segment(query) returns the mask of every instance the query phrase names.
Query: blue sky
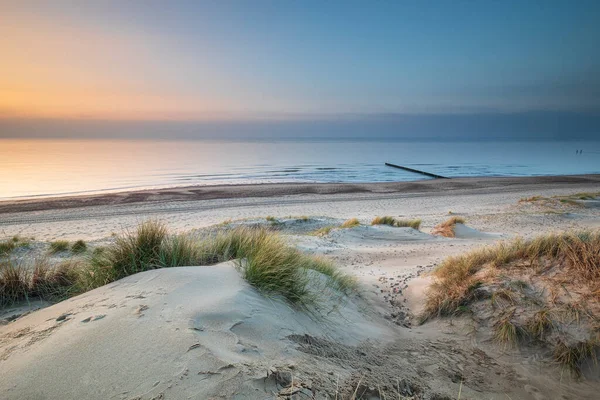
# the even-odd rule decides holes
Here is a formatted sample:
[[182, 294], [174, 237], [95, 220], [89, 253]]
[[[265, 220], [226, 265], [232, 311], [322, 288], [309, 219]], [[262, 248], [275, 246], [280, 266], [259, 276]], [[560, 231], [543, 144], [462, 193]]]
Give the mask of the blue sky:
[[246, 1], [21, 1], [0, 0], [0, 46], [6, 58], [0, 65], [0, 117], [7, 119], [57, 118], [61, 119], [208, 120], [311, 120], [399, 115], [424, 115], [512, 113], [582, 113], [595, 116], [600, 112], [600, 1]]

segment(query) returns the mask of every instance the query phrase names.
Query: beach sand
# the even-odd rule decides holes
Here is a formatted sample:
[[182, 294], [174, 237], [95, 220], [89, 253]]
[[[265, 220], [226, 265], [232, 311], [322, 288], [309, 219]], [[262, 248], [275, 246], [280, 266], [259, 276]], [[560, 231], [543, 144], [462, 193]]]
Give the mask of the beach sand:
[[[528, 237], [547, 232], [600, 227], [600, 209], [594, 200], [575, 206], [558, 202], [552, 206], [519, 200], [533, 196], [547, 197], [585, 192], [600, 192], [600, 175], [563, 177], [507, 178], [468, 178], [380, 184], [294, 184], [182, 188], [54, 199], [19, 200], [0, 203], [0, 233], [36, 237], [31, 250], [43, 254], [47, 241], [58, 239], [86, 239], [92, 247], [111, 242], [111, 233], [134, 227], [150, 217], [166, 222], [173, 231], [200, 235], [211, 226], [231, 219], [233, 224], [267, 224], [266, 215], [278, 219], [277, 228], [300, 250], [332, 258], [341, 269], [359, 280], [359, 294], [344, 301], [335, 298], [315, 314], [297, 310], [278, 300], [265, 298], [241, 279], [231, 264], [156, 270], [134, 275], [55, 305], [37, 304], [3, 311], [4, 325], [0, 326], [0, 397], [10, 399], [49, 398], [131, 399], [284, 398], [336, 398], [350, 398], [357, 387], [373, 399], [382, 391], [400, 394], [394, 398], [456, 399], [460, 391], [462, 399], [595, 399], [600, 388], [600, 372], [592, 372], [583, 380], [575, 380], [551, 363], [519, 349], [507, 349], [470, 334], [467, 319], [439, 319], [420, 325], [415, 322], [431, 279], [427, 274], [447, 256], [518, 236]], [[369, 225], [374, 216], [423, 219], [420, 230]], [[430, 235], [431, 229], [451, 216], [462, 216], [466, 221], [453, 239]], [[363, 225], [352, 229], [334, 229], [325, 236], [308, 235], [321, 227], [337, 225], [349, 218], [358, 218]], [[379, 382], [387, 388], [363, 387], [363, 382]]]

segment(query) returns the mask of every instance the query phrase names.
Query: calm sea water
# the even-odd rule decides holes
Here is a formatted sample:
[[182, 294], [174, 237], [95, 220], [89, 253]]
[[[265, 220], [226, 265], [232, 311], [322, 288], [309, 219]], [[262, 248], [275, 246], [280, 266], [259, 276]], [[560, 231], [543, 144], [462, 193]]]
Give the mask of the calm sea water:
[[[115, 140], [24, 140], [0, 139], [0, 198], [6, 198], [76, 194], [132, 189], [195, 185], [279, 182], [374, 182], [420, 180], [423, 176], [384, 166], [386, 161], [451, 177], [482, 176], [519, 176], [600, 173], [600, 142], [477, 142], [327, 141], [250, 141], [244, 142], [204, 140], [189, 141]], [[583, 154], [576, 154], [576, 149], [583, 149]]]

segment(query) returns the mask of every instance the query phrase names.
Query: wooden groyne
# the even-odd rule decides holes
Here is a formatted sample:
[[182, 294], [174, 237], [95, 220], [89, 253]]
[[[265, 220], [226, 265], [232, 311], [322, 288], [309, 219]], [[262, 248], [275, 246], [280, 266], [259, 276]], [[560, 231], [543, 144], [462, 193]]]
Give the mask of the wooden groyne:
[[405, 170], [411, 172], [417, 173], [435, 178], [440, 179], [450, 179], [450, 178], [435, 174], [424, 171], [419, 170], [402, 166], [389, 163], [386, 162], [385, 165], [388, 166]]

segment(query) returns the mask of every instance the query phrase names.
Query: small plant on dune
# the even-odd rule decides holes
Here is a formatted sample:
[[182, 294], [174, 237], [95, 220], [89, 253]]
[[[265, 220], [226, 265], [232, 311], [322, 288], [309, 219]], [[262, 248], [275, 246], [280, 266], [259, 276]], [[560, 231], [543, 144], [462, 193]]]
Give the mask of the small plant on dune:
[[431, 233], [435, 235], [447, 237], [455, 237], [455, 228], [456, 224], [463, 224], [467, 221], [462, 217], [454, 216], [440, 224], [434, 227]]
[[588, 360], [592, 360], [596, 363], [597, 361], [595, 355], [598, 348], [597, 344], [593, 341], [583, 341], [570, 345], [561, 340], [555, 345], [553, 352], [553, 357], [555, 361], [568, 370], [577, 378], [581, 377], [583, 364]]
[[358, 219], [357, 218], [353, 218], [345, 221], [340, 227], [343, 228], [352, 228], [360, 225], [360, 223]]
[[310, 221], [310, 218], [307, 216], [301, 216], [295, 219], [298, 221], [301, 222], [306, 222]]
[[71, 247], [71, 251], [75, 254], [79, 254], [85, 252], [87, 249], [87, 244], [82, 240], [76, 240]]
[[515, 311], [513, 308], [500, 317], [493, 325], [494, 333], [494, 340], [499, 343], [503, 344], [507, 346], [515, 347], [521, 339], [523, 339], [525, 335], [525, 331], [514, 323], [512, 319], [513, 319]]
[[490, 299], [491, 301], [492, 307], [497, 308], [503, 308], [514, 305], [516, 301], [516, 295], [511, 291], [507, 289], [500, 289], [493, 292]]
[[54, 254], [57, 253], [61, 252], [66, 251], [69, 249], [69, 242], [65, 240], [58, 240], [50, 243], [50, 252]]
[[552, 319], [551, 319], [549, 310], [545, 309], [538, 311], [528, 320], [526, 324], [526, 328], [530, 335], [532, 337], [539, 340], [543, 340], [552, 330], [554, 325]]
[[389, 216], [382, 217], [377, 217], [372, 220], [371, 225], [386, 225], [394, 227], [409, 227], [415, 229], [419, 229], [422, 221], [419, 219], [397, 219], [393, 217]]
[[277, 219], [273, 216], [267, 216], [265, 219], [269, 222], [277, 222]]

